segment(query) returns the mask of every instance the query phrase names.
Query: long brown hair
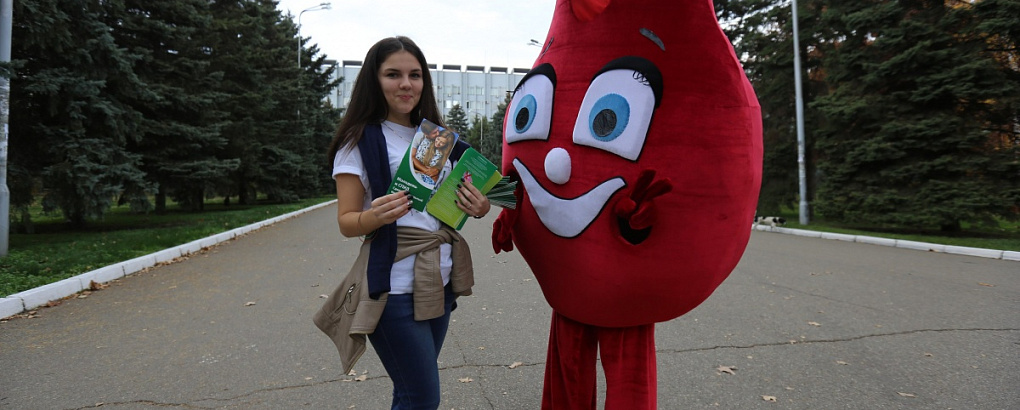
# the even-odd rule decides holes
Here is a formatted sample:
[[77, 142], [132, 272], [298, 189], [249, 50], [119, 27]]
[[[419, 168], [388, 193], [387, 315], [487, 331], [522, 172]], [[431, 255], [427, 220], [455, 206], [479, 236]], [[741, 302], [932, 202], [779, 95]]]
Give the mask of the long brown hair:
[[383, 39], [374, 44], [368, 51], [361, 69], [356, 79], [345, 115], [340, 122], [338, 128], [329, 148], [328, 159], [331, 168], [336, 151], [342, 148], [356, 145], [360, 140], [366, 125], [382, 123], [387, 117], [389, 108], [382, 91], [378, 76], [381, 65], [393, 53], [403, 50], [412, 54], [421, 65], [423, 85], [418, 105], [410, 112], [412, 126], [416, 126], [423, 118], [443, 126], [442, 117], [435, 97], [431, 75], [427, 62], [421, 50], [409, 37], [399, 36]]

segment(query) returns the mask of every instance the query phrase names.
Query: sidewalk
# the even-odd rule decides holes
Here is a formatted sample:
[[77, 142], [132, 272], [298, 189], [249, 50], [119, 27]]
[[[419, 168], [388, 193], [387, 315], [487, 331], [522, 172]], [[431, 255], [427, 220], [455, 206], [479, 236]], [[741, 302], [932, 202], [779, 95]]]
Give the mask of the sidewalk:
[[[700, 408], [757, 409], [903, 408], [908, 409], [1014, 409], [1020, 407], [1017, 345], [1020, 341], [1020, 279], [1016, 262], [857, 243], [754, 232], [743, 260], [712, 297], [688, 315], [656, 325], [659, 407], [663, 409]], [[0, 324], [0, 409], [145, 409], [155, 407], [218, 409], [387, 409], [391, 385], [371, 348], [356, 366], [357, 375], [342, 375], [334, 346], [311, 324], [311, 317], [356, 254], [360, 241], [341, 238], [335, 227], [335, 207], [326, 206], [237, 237], [183, 260], [126, 276], [83, 299], [71, 298], [54, 308], [41, 309], [36, 319], [16, 319]], [[472, 245], [476, 271], [475, 295], [460, 299], [440, 362], [444, 399], [441, 409], [539, 409], [550, 310], [519, 252], [492, 255], [488, 243], [491, 217], [469, 223], [463, 232]]]

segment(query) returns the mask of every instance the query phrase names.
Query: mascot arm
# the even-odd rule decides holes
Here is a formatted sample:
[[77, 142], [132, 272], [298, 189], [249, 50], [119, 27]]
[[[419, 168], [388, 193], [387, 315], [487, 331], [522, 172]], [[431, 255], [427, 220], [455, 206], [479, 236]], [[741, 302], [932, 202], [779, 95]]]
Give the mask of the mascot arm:
[[650, 226], [654, 222], [655, 214], [654, 198], [672, 191], [672, 183], [668, 178], [655, 180], [655, 170], [646, 169], [640, 172], [639, 178], [629, 196], [617, 202], [615, 212], [617, 216], [628, 221], [631, 228], [636, 229], [644, 229]]
[[[493, 224], [493, 229], [491, 239], [494, 252], [497, 254], [502, 251], [509, 252], [513, 250], [513, 239], [512, 230], [517, 220], [519, 213], [517, 209], [520, 203], [523, 193], [523, 185], [518, 183], [514, 192], [517, 204], [511, 208], [504, 208]], [[510, 181], [519, 181], [518, 176], [514, 173], [510, 175]]]
[[491, 240], [494, 252], [498, 254], [502, 251], [509, 252], [513, 250], [513, 243], [512, 228], [516, 221], [518, 213], [515, 209], [503, 209], [493, 224], [493, 228]]

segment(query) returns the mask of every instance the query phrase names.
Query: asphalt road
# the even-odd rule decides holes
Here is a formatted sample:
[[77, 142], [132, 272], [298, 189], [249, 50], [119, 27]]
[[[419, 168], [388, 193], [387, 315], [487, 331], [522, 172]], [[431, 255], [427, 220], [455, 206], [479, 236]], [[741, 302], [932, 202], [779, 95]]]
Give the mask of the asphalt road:
[[[744, 257], [733, 273], [707, 301], [685, 316], [657, 325], [658, 404], [663, 409], [1019, 409], [1020, 397], [1020, 262], [1006, 261], [754, 231]], [[191, 409], [388, 409], [391, 384], [371, 348], [356, 366], [357, 375], [342, 375], [334, 347], [310, 320], [361, 245], [357, 239], [342, 239], [335, 225], [335, 206], [328, 206], [243, 236], [181, 261], [128, 276], [99, 291], [38, 311], [37, 317], [0, 322], [0, 409], [148, 409], [161, 407]], [[539, 409], [550, 313], [537, 284], [518, 253], [492, 255], [488, 240], [492, 217], [468, 223], [463, 232], [472, 242], [476, 271], [475, 295], [460, 299], [440, 361], [444, 400], [441, 409]]]

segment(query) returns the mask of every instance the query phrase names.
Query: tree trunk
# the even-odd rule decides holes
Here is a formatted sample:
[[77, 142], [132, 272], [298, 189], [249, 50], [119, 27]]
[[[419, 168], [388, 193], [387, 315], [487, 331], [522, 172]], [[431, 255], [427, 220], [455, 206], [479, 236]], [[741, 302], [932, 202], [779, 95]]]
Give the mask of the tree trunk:
[[167, 197], [164, 189], [161, 185], [160, 187], [155, 195], [155, 209], [154, 209], [156, 213], [165, 213], [166, 209]]

